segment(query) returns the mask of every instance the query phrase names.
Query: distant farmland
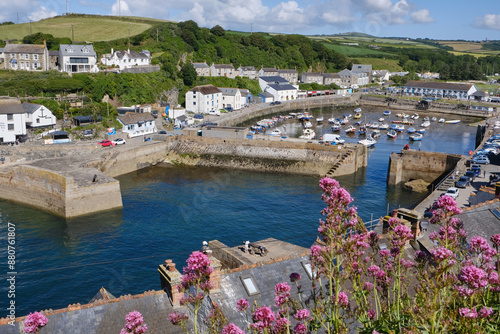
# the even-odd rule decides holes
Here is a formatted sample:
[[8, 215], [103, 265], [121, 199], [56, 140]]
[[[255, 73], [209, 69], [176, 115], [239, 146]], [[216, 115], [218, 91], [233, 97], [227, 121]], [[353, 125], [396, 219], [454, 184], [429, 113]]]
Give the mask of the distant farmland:
[[85, 17], [73, 16], [61, 16], [43, 20], [37, 22], [0, 26], [0, 39], [19, 40], [28, 35], [39, 32], [43, 33], [50, 34], [56, 37], [63, 37], [72, 38], [72, 25], [74, 32], [74, 40], [79, 41], [108, 41], [128, 37], [130, 27], [130, 35], [133, 36], [141, 33], [152, 26], [151, 24], [133, 21], [130, 22], [125, 19], [121, 20], [119, 18], [86, 16]]

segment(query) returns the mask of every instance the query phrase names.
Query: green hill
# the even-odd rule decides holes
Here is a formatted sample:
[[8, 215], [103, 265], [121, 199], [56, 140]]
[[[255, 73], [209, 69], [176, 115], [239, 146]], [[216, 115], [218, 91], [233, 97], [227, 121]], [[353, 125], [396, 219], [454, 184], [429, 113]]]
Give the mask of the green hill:
[[123, 18], [108, 16], [76, 15], [70, 15], [66, 16], [59, 16], [34, 22], [11, 25], [0, 26], [0, 39], [21, 40], [25, 36], [39, 32], [52, 35], [59, 38], [63, 37], [72, 38], [72, 25], [73, 27], [75, 41], [109, 41], [127, 37], [129, 36], [129, 28], [131, 36], [139, 34], [150, 28], [152, 25], [162, 21], [128, 17]]

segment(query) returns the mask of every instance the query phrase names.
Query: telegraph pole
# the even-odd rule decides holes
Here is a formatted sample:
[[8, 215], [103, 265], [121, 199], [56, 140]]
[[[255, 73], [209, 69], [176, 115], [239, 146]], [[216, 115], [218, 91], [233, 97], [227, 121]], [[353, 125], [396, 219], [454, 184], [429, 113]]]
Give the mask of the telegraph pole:
[[70, 14], [69, 13], [69, 0], [66, 0], [66, 8], [67, 12], [66, 10], [66, 15]]

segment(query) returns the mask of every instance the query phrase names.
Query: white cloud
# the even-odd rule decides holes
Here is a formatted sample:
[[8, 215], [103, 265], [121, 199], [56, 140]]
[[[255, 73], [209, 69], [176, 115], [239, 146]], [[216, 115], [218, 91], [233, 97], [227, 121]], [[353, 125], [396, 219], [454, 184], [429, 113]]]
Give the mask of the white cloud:
[[475, 26], [481, 28], [496, 30], [500, 30], [500, 15], [490, 14], [488, 14], [483, 17], [479, 17], [475, 19]]
[[430, 14], [429, 10], [425, 9], [423, 9], [412, 13], [410, 16], [411, 21], [415, 23], [431, 23], [436, 21], [430, 16]]
[[58, 13], [50, 9], [44, 8], [46, 7], [41, 6], [35, 11], [31, 13], [28, 17], [31, 21], [37, 21], [48, 18], [53, 17], [58, 15]]
[[363, 0], [362, 3], [362, 8], [365, 10], [369, 11], [378, 10], [376, 11], [383, 10], [387, 10], [393, 5], [391, 1], [392, 0]]
[[118, 0], [112, 5], [111, 10], [111, 15], [123, 15], [121, 16], [131, 15], [132, 12], [131, 11], [129, 7], [128, 3], [122, 0]]

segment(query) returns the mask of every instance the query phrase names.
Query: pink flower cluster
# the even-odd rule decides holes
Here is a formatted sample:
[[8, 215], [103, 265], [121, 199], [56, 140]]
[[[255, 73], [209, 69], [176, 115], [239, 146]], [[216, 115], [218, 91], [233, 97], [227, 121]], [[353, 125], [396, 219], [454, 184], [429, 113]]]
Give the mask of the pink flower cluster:
[[187, 261], [188, 266], [184, 268], [183, 269], [185, 274], [187, 274], [193, 272], [202, 272], [207, 270], [207, 268], [210, 268], [210, 261], [207, 255], [201, 252], [197, 251], [194, 251], [190, 256]]
[[238, 300], [237, 303], [237, 308], [240, 312], [244, 311], [250, 307], [249, 303], [247, 299], [241, 298], [243, 299]]
[[434, 260], [438, 263], [450, 258], [454, 258], [455, 256], [453, 252], [442, 246], [438, 246], [440, 247], [432, 248], [430, 252]]
[[472, 319], [477, 318], [478, 315], [476, 310], [474, 309], [464, 308], [460, 308], [459, 311], [460, 316], [464, 318]]
[[222, 329], [222, 334], [245, 334], [245, 332], [239, 328], [239, 327], [232, 323], [230, 323]]
[[28, 315], [24, 321], [25, 331], [25, 332], [30, 333], [35, 333], [38, 331], [48, 323], [48, 320], [46, 316], [39, 312], [33, 312]]
[[295, 313], [294, 318], [299, 321], [310, 320], [310, 312], [306, 309], [303, 309], [299, 310]]
[[125, 318], [126, 322], [125, 326], [126, 327], [121, 330], [120, 334], [125, 334], [129, 333], [140, 334], [145, 333], [147, 330], [147, 326], [144, 322], [142, 314], [140, 312], [133, 310], [135, 311], [130, 312]]
[[347, 307], [349, 303], [349, 301], [348, 296], [346, 292], [339, 292], [338, 294], [337, 303], [343, 307]]
[[275, 295], [276, 295], [275, 299], [275, 303], [276, 307], [280, 307], [287, 303], [289, 299], [291, 294], [290, 293], [291, 287], [285, 282], [281, 283], [278, 283], [275, 287]]
[[495, 234], [497, 235], [493, 235], [490, 240], [491, 240], [493, 244], [497, 247], [500, 247], [500, 234]]
[[265, 306], [257, 309], [255, 311], [252, 316], [253, 316], [254, 323], [250, 325], [251, 328], [260, 331], [266, 328], [269, 328], [276, 319], [276, 318], [270, 307]]
[[488, 283], [487, 276], [484, 270], [478, 268], [473, 265], [469, 265], [462, 268], [462, 269], [458, 277], [460, 281], [467, 285], [470, 288], [476, 290], [480, 288], [485, 287]]
[[169, 321], [174, 325], [178, 325], [184, 322], [188, 319], [188, 316], [186, 314], [179, 312], [175, 311], [169, 315]]

